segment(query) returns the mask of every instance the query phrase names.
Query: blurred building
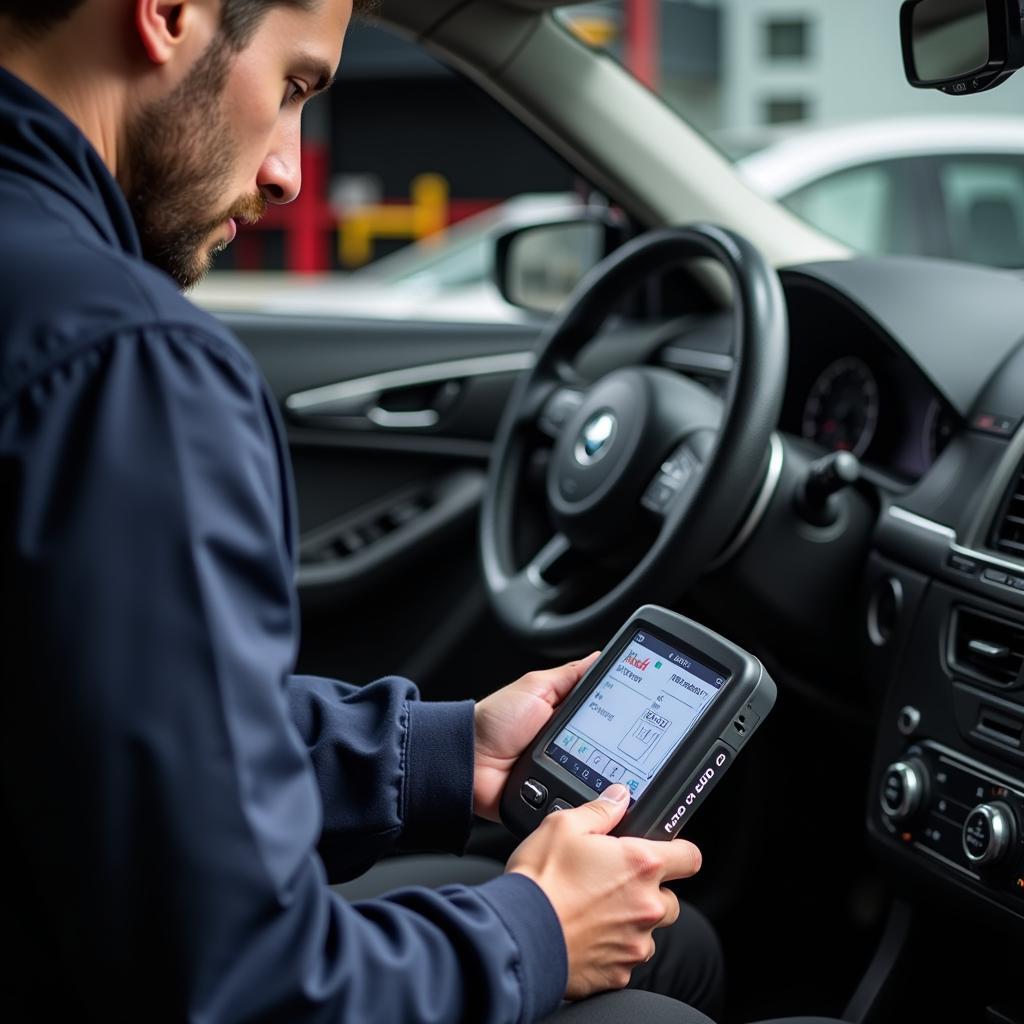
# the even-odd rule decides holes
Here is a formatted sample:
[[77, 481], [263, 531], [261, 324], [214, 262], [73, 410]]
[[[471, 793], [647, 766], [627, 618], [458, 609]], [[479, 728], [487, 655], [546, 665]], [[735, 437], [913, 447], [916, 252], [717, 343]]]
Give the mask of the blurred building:
[[957, 105], [964, 101], [934, 91], [911, 89], [904, 80], [900, 45], [898, 0], [859, 0], [855, 4], [830, 0], [718, 0], [724, 20], [723, 126], [734, 131], [796, 121], [814, 124], [831, 124], [885, 115], [930, 114], [1022, 114], [1020, 91], [1011, 87], [972, 97], [969, 111]]

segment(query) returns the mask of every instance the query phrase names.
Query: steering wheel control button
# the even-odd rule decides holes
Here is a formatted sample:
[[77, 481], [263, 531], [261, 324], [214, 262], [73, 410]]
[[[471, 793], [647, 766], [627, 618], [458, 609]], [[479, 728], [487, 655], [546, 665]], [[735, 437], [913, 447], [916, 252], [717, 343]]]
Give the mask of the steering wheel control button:
[[919, 728], [921, 720], [921, 712], [915, 707], [907, 705], [900, 710], [897, 721], [897, 726], [901, 734], [908, 736], [912, 736]]
[[644, 507], [657, 514], [663, 514], [679, 491], [680, 486], [676, 479], [661, 472], [651, 483], [642, 497], [641, 502]]
[[1012, 810], [1002, 802], [980, 804], [968, 813], [963, 826], [963, 850], [969, 862], [980, 867], [996, 864], [1004, 858], [1015, 842], [1015, 822]]
[[904, 761], [898, 761], [889, 766], [884, 775], [880, 799], [883, 812], [895, 822], [904, 822], [911, 818], [920, 808], [924, 800], [927, 781], [926, 769], [923, 764], [915, 759]]
[[572, 805], [565, 801], [559, 798], [555, 798], [551, 803], [547, 810], [546, 814], [550, 814], [554, 812], [568, 809], [572, 809]]
[[528, 779], [523, 784], [521, 790], [521, 796], [527, 803], [536, 808], [540, 809], [547, 802], [548, 796], [548, 792], [545, 786], [533, 779]]
[[661, 468], [662, 474], [677, 481], [680, 487], [685, 486], [700, 467], [700, 463], [688, 445], [682, 445], [663, 463]]

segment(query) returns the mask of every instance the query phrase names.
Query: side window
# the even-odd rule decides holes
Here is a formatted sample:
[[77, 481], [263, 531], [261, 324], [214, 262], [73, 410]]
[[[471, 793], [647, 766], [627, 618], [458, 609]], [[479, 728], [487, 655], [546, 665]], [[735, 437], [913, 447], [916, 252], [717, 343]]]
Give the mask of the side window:
[[1016, 155], [943, 156], [937, 160], [939, 187], [952, 258], [996, 266], [1017, 268], [1024, 266], [1024, 154]]
[[849, 169], [827, 176], [802, 187], [782, 199], [784, 205], [808, 222], [858, 251], [868, 253], [883, 253], [903, 250], [898, 224], [897, 173], [892, 163], [876, 163]]

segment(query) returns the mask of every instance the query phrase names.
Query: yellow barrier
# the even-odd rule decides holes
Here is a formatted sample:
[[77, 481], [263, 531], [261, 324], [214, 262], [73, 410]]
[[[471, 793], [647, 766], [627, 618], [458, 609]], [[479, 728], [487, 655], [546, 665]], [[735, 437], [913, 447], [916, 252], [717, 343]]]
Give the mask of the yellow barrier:
[[338, 248], [339, 260], [345, 267], [361, 267], [372, 259], [374, 241], [379, 238], [439, 241], [448, 225], [450, 188], [447, 179], [436, 173], [423, 173], [412, 179], [410, 191], [410, 204], [375, 204], [358, 208], [338, 224]]

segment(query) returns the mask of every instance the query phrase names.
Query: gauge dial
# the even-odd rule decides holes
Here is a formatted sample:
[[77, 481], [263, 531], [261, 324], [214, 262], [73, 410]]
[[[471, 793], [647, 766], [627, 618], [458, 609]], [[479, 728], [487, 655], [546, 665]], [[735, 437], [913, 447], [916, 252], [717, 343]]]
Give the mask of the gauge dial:
[[850, 451], [859, 458], [863, 456], [874, 438], [879, 412], [879, 391], [876, 378], [866, 364], [858, 358], [848, 357], [833, 362], [819, 376], [810, 391], [804, 409], [802, 432], [804, 437], [815, 441], [831, 451]]
[[923, 434], [923, 444], [926, 466], [931, 466], [948, 444], [956, 430], [957, 422], [955, 416], [946, 409], [938, 398], [933, 398], [929, 406], [925, 418]]

